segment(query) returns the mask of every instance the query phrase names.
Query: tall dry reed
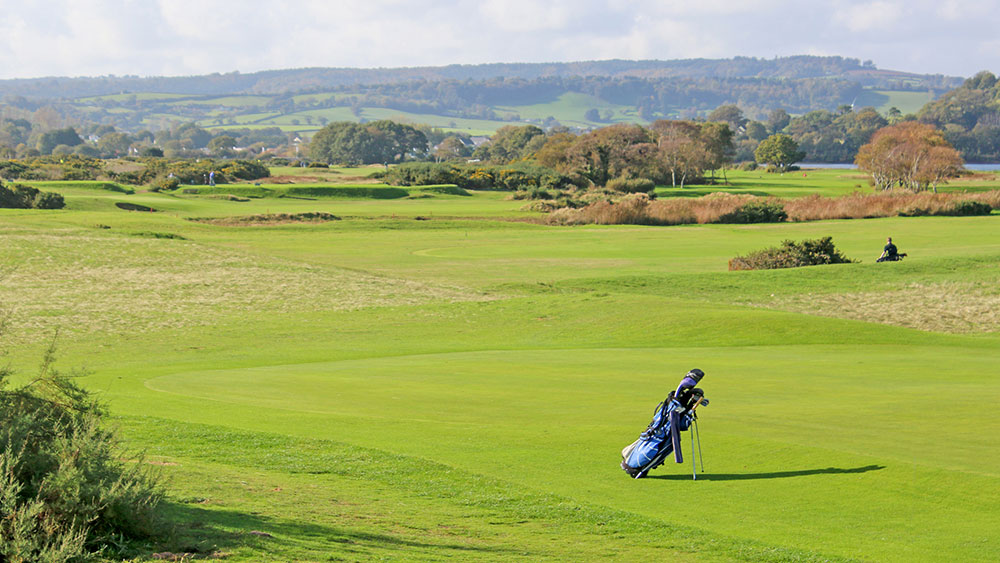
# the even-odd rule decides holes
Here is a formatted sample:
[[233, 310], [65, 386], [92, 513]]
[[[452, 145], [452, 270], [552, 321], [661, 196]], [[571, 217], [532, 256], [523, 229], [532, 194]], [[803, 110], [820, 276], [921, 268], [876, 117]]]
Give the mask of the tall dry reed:
[[810, 196], [784, 199], [735, 194], [716, 193], [697, 198], [673, 198], [662, 200], [651, 200], [644, 194], [633, 194], [616, 202], [600, 201], [578, 209], [562, 208], [551, 213], [546, 221], [551, 224], [571, 225], [578, 224], [615, 224], [670, 225], [719, 222], [719, 218], [753, 201], [776, 202], [784, 206], [790, 221], [806, 221], [886, 217], [902, 215], [927, 215], [944, 214], [959, 201], [971, 200], [986, 203], [994, 209], [1000, 209], [1000, 189], [987, 192], [916, 193], [902, 192], [867, 194], [858, 193], [837, 197]]

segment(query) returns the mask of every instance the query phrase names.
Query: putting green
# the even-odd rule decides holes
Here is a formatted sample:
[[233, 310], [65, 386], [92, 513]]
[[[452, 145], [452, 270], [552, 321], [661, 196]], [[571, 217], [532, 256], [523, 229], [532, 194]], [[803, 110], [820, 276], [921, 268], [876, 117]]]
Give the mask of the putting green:
[[[484, 351], [177, 373], [147, 380], [148, 389], [195, 398], [203, 415], [217, 421], [217, 403], [251, 416], [235, 426], [347, 442], [430, 460], [578, 500], [623, 509], [668, 522], [788, 546], [819, 546], [844, 556], [882, 560], [922, 559], [937, 549], [978, 560], [993, 541], [986, 537], [970, 541], [962, 532], [969, 521], [997, 525], [997, 438], [1000, 427], [994, 408], [1000, 393], [993, 383], [1000, 374], [995, 358], [978, 348], [926, 347], [918, 354], [906, 346], [801, 346]], [[645, 481], [630, 481], [617, 467], [620, 449], [643, 429], [656, 402], [695, 364], [708, 372], [703, 386], [714, 403], [702, 413], [701, 432], [708, 470], [700, 483], [690, 483], [691, 466], [668, 463]], [[678, 500], [692, 498], [690, 510], [673, 510]], [[690, 462], [690, 444], [685, 434], [685, 462]], [[948, 394], [935, 402], [946, 380]]]

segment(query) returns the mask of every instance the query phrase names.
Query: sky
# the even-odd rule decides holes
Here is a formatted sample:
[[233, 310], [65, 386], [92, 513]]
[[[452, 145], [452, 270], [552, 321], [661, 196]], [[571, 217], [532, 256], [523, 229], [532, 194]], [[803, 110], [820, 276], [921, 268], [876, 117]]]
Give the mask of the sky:
[[119, 75], [174, 76], [309, 67], [390, 67], [507, 62], [543, 62], [615, 59], [728, 58], [738, 56], [836, 55], [874, 61], [878, 68], [969, 77], [982, 69], [1000, 73], [1000, 1], [996, 0], [796, 0], [544, 0], [267, 0], [0, 0], [0, 78]]

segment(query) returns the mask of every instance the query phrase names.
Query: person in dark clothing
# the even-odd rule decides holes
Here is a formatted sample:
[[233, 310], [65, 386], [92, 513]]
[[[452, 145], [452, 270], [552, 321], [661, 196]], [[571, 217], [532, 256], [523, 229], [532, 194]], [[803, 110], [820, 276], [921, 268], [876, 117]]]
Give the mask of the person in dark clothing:
[[896, 246], [892, 241], [891, 237], [888, 238], [882, 254], [875, 262], [893, 261], [897, 261], [906, 256], [906, 254], [899, 254]]

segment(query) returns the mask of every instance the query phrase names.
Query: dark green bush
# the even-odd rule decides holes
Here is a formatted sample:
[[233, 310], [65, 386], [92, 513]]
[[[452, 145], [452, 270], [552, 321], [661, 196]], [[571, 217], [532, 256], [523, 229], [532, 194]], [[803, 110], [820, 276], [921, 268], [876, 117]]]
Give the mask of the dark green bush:
[[19, 162], [10, 160], [0, 161], [0, 176], [11, 179], [20, 179], [24, 173], [28, 170], [28, 166]]
[[751, 201], [731, 212], [720, 216], [716, 222], [721, 223], [740, 224], [785, 222], [788, 216], [781, 204], [777, 202], [759, 201]]
[[992, 211], [992, 207], [987, 203], [971, 200], [958, 201], [951, 207], [938, 213], [939, 215], [956, 216], [975, 216], [990, 215]]
[[427, 193], [433, 193], [449, 195], [469, 196], [473, 195], [470, 192], [455, 185], [431, 185], [427, 186], [420, 186], [416, 191]]
[[23, 387], [12, 387], [8, 381], [10, 370], [0, 369], [0, 547], [0, 561], [38, 561], [55, 562], [88, 560], [96, 553], [113, 545], [120, 550], [124, 542], [148, 538], [156, 534], [159, 527], [156, 511], [163, 495], [155, 477], [145, 463], [122, 461], [131, 457], [122, 451], [117, 436], [101, 424], [102, 410], [86, 391], [52, 369], [52, 349], [46, 355], [39, 375]]
[[151, 184], [150, 189], [155, 192], [164, 191], [171, 191], [177, 189], [180, 185], [180, 181], [177, 177], [163, 177], [156, 180]]
[[31, 209], [60, 209], [64, 207], [65, 203], [62, 195], [52, 192], [42, 192], [33, 187], [20, 184], [13, 184], [8, 187], [0, 184], [0, 208]]
[[649, 193], [653, 192], [655, 188], [655, 184], [652, 180], [644, 178], [616, 178], [607, 182], [606, 187], [617, 192], [630, 193]]
[[785, 239], [780, 246], [753, 252], [745, 256], [737, 256], [729, 261], [729, 270], [753, 270], [789, 268], [814, 265], [848, 263], [854, 262], [836, 249], [832, 241], [832, 237], [827, 237], [799, 242]]
[[573, 185], [572, 179], [549, 168], [528, 163], [519, 163], [501, 166], [483, 165], [460, 165], [444, 163], [410, 162], [393, 167], [377, 176], [390, 185], [409, 186], [443, 184], [454, 184], [466, 190], [500, 190], [507, 191], [528, 190], [533, 188], [552, 189], [565, 189]]

